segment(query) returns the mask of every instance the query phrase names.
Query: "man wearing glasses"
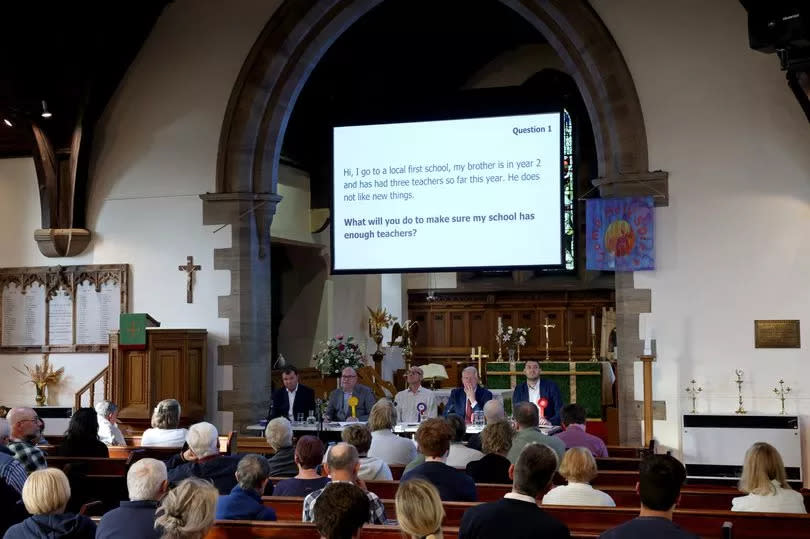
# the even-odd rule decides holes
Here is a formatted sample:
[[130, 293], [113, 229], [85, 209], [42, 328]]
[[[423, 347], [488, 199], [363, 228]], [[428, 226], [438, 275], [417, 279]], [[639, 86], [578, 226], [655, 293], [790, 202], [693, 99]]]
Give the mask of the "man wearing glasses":
[[[353, 368], [347, 367], [342, 371], [340, 388], [336, 389], [330, 394], [324, 420], [329, 421], [367, 421], [370, 411], [376, 400], [371, 389], [363, 385], [357, 383], [357, 373]], [[352, 414], [352, 402], [355, 402], [355, 415]]]
[[418, 366], [412, 366], [407, 373], [407, 378], [408, 388], [402, 391], [398, 392], [395, 398], [395, 403], [400, 422], [415, 423], [425, 419], [437, 417], [437, 405], [434, 393], [421, 385], [423, 374], [422, 368]]
[[11, 440], [7, 446], [14, 456], [26, 469], [28, 473], [48, 467], [44, 453], [35, 445], [41, 437], [40, 419], [32, 408], [14, 408], [8, 413], [7, 417], [11, 430]]

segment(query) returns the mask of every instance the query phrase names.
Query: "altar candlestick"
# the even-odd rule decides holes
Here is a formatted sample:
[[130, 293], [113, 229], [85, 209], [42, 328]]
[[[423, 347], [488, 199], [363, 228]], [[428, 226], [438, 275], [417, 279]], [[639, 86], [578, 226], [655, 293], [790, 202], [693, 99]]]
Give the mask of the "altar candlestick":
[[595, 316], [593, 315], [591, 315], [591, 333], [594, 334], [595, 334]]

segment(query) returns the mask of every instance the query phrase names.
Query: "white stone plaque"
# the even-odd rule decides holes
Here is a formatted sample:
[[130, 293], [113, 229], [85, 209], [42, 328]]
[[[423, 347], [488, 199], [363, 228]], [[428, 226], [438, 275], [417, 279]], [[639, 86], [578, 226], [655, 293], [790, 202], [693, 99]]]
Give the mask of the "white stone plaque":
[[101, 291], [97, 292], [95, 286], [87, 280], [76, 287], [76, 344], [90, 344], [107, 345], [109, 340], [108, 332], [119, 328], [119, 317], [121, 310], [121, 304], [120, 285], [109, 280], [101, 285]]
[[60, 288], [57, 293], [49, 302], [49, 310], [48, 345], [73, 345], [73, 302], [71, 297], [64, 288]]
[[16, 283], [9, 283], [2, 291], [3, 324], [2, 335], [2, 346], [41, 346], [45, 344], [45, 318], [46, 314], [45, 293], [45, 287], [38, 283], [27, 286], [24, 294]]

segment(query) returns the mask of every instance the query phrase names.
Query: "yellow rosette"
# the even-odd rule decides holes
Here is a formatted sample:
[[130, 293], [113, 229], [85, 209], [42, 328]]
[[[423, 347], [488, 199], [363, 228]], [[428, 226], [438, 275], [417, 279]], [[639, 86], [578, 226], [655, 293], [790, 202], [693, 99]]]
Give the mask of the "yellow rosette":
[[359, 403], [359, 399], [355, 396], [352, 395], [348, 400], [348, 405], [350, 406], [351, 410], [351, 417], [355, 418], [357, 417], [356, 412], [356, 408]]

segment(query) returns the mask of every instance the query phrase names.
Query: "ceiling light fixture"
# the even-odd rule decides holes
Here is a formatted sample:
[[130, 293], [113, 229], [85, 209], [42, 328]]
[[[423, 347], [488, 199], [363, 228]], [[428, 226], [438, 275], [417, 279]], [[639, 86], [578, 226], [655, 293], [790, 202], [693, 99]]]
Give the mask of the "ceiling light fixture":
[[4, 118], [4, 123], [9, 127], [13, 127], [13, 123], [9, 120], [10, 119]]
[[44, 118], [50, 118], [52, 115], [52, 113], [48, 111], [47, 106], [46, 100], [42, 100], [42, 111], [41, 116]]

